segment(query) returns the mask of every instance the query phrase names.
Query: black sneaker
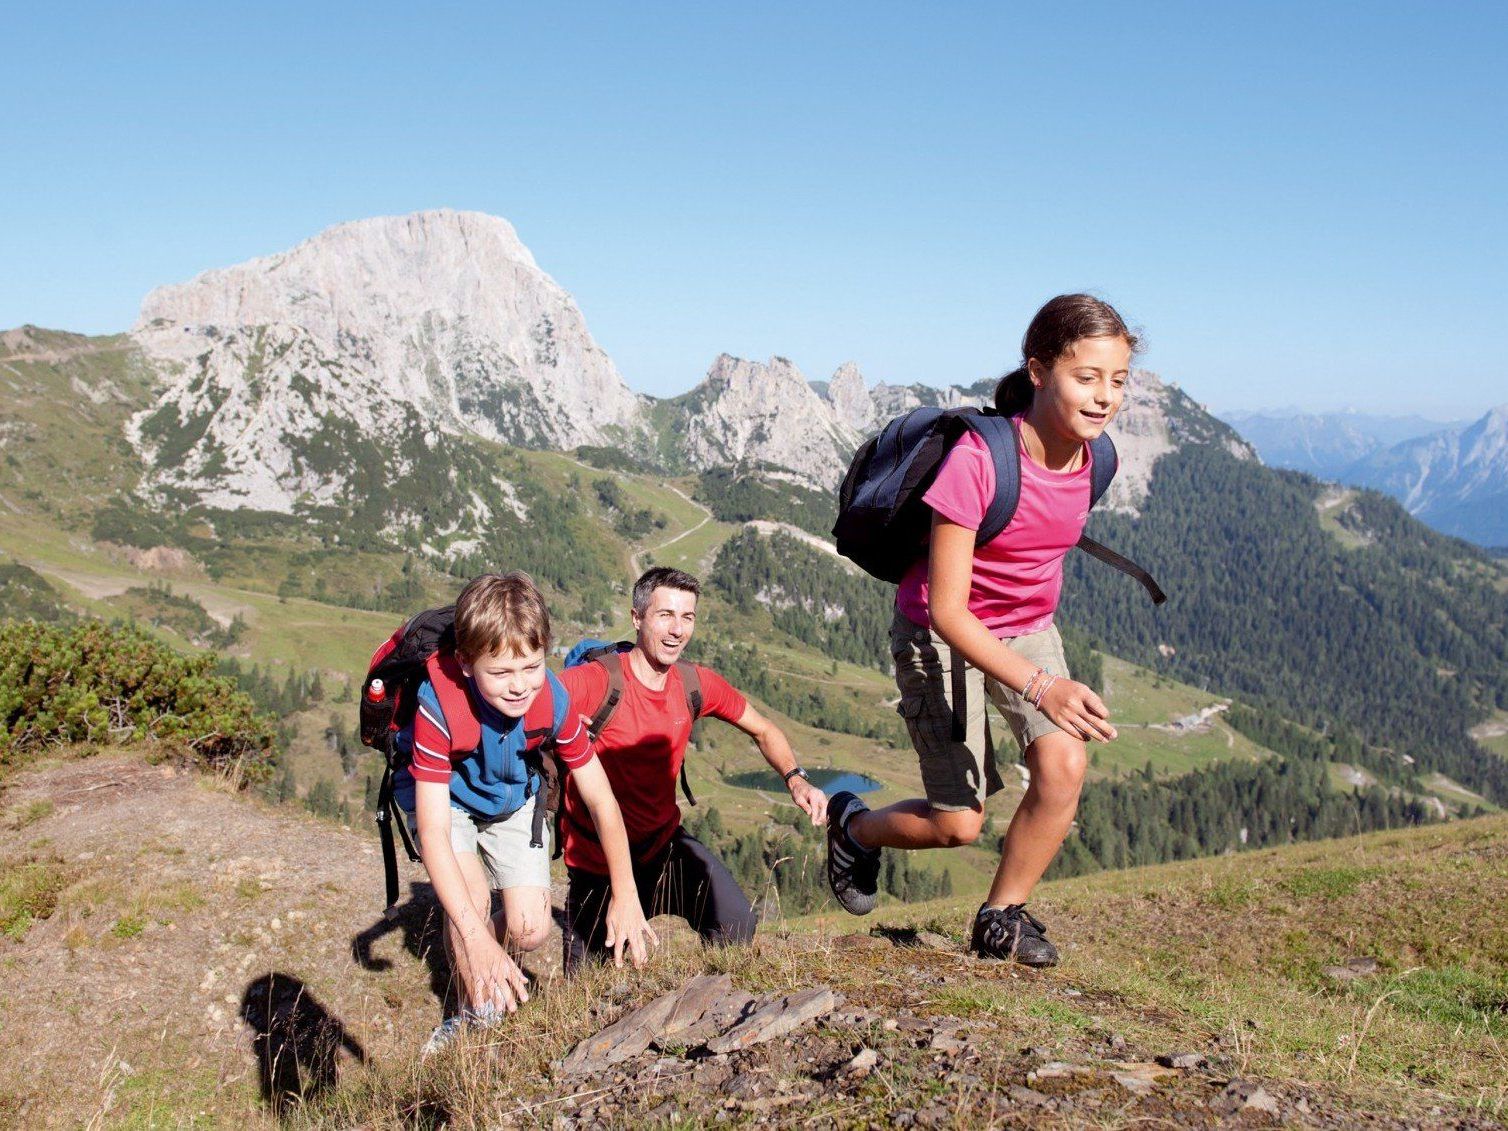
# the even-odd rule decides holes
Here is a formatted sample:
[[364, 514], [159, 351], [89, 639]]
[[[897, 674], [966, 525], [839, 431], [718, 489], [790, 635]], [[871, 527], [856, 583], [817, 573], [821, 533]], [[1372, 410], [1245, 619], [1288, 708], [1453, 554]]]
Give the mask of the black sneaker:
[[865, 850], [854, 843], [846, 831], [847, 823], [855, 813], [868, 811], [868, 807], [852, 792], [840, 791], [829, 798], [827, 840], [828, 846], [827, 871], [830, 887], [837, 902], [847, 911], [856, 915], [868, 914], [875, 907], [881, 856], [879, 849]]
[[996, 959], [1012, 959], [1021, 964], [1034, 967], [1047, 967], [1058, 964], [1059, 952], [1045, 937], [1046, 927], [1026, 910], [1024, 905], [1018, 904], [1001, 908], [981, 906], [974, 922], [970, 950], [981, 957]]

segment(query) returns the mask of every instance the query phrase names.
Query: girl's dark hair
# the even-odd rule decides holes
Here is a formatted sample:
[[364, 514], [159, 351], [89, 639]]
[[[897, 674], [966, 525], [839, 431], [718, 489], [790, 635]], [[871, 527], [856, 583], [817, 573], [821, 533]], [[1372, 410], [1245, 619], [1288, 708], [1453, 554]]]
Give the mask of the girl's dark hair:
[[1027, 367], [1031, 358], [1049, 366], [1072, 349], [1076, 342], [1085, 338], [1124, 338], [1134, 352], [1139, 343], [1138, 337], [1131, 332], [1118, 312], [1107, 302], [1086, 294], [1067, 294], [1054, 297], [1041, 307], [1030, 323], [1023, 339], [1021, 366], [1001, 378], [994, 392], [995, 409], [1006, 417], [1026, 411], [1032, 403], [1034, 390]]

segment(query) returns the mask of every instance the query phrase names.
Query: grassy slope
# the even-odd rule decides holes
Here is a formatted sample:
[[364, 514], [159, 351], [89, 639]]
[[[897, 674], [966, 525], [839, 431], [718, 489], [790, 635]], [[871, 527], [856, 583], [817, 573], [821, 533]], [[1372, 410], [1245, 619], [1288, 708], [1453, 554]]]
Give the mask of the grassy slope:
[[0, 418], [4, 472], [0, 482], [0, 511], [45, 507], [71, 523], [85, 522], [96, 503], [135, 483], [136, 461], [121, 432], [127, 417], [145, 400], [149, 377], [138, 352], [125, 335], [92, 337], [31, 328], [14, 338], [15, 346], [0, 345]]
[[[833, 911], [765, 925], [756, 946], [706, 954], [676, 930], [652, 967], [638, 974], [604, 971], [570, 985], [546, 979], [531, 1006], [475, 1050], [420, 1063], [413, 1052], [434, 1018], [419, 910], [388, 935], [376, 923], [376, 862], [350, 833], [145, 765], [128, 753], [31, 766], [0, 793], [0, 852], [8, 878], [25, 854], [43, 860], [50, 916], [0, 937], [0, 1020], [41, 1058], [0, 1073], [0, 1114], [31, 1125], [97, 1111], [108, 1125], [175, 1125], [188, 1120], [270, 1126], [256, 1095], [247, 1032], [234, 1015], [242, 987], [267, 969], [295, 975], [367, 1051], [366, 1068], [342, 1056], [340, 1087], [301, 1117], [316, 1125], [396, 1125], [445, 1110], [452, 1126], [493, 1125], [525, 1104], [546, 1102], [526, 1123], [604, 1101], [599, 1116], [642, 1123], [669, 1098], [691, 1121], [709, 1120], [729, 1096], [672, 1054], [661, 1083], [553, 1082], [547, 1065], [596, 1026], [693, 974], [721, 968], [751, 992], [829, 985], [846, 995], [850, 1010], [966, 1026], [973, 1059], [956, 1062], [900, 1031], [874, 1025], [814, 1030], [735, 1059], [734, 1070], [811, 1097], [775, 1119], [887, 1123], [896, 1112], [941, 1103], [960, 1124], [1031, 1123], [1049, 1115], [1009, 1096], [1046, 1059], [1081, 1066], [1083, 1075], [1033, 1086], [1081, 1106], [1055, 1121], [1211, 1123], [1208, 1102], [1232, 1076], [1261, 1081], [1293, 1123], [1370, 1124], [1379, 1119], [1442, 1125], [1470, 1117], [1491, 1126], [1508, 1114], [1508, 930], [1496, 908], [1508, 880], [1508, 816], [1080, 878], [1044, 885], [1033, 903], [1066, 955], [1062, 967], [1038, 972], [968, 961], [958, 952], [971, 900], [882, 909], [863, 921]], [[1209, 1067], [1160, 1082], [1140, 1100], [1109, 1081], [1113, 1061], [1146, 1061], [1166, 1052], [1202, 1052]], [[840, 934], [922, 926], [954, 937], [953, 950], [898, 950], [882, 944], [838, 946]], [[1361, 956], [1378, 960], [1377, 975], [1345, 983], [1326, 978], [1322, 968]], [[836, 1072], [857, 1047], [877, 1048], [881, 1067], [865, 1079]], [[350, 936], [372, 927], [374, 964], [353, 967]], [[102, 1025], [73, 1030], [48, 1023], [59, 1016], [95, 1017]], [[155, 876], [149, 888], [123, 880], [122, 865]], [[148, 835], [140, 832], [143, 805], [165, 815]], [[8, 918], [18, 888], [4, 884], [0, 909]], [[49, 987], [43, 1001], [21, 996], [34, 982]]]
[[[959, 1070], [901, 1033], [871, 1028], [752, 1057], [753, 1068], [797, 1091], [813, 1076], [828, 1082], [781, 1123], [890, 1121], [897, 1112], [940, 1104], [959, 1125], [1037, 1125], [1042, 1119], [1118, 1126], [1141, 1122], [1210, 1123], [1208, 1103], [1231, 1077], [1259, 1080], [1279, 1101], [1285, 1122], [1350, 1124], [1396, 1119], [1437, 1126], [1472, 1117], [1490, 1126], [1508, 1110], [1505, 1058], [1508, 934], [1491, 909], [1508, 876], [1508, 821], [1491, 819], [1438, 829], [1389, 834], [1046, 884], [1035, 904], [1065, 947], [1067, 961], [1057, 970], [1035, 973], [970, 962], [948, 952], [836, 948], [835, 935], [859, 927], [921, 926], [960, 936], [972, 906], [965, 901], [883, 911], [861, 924], [840, 915], [822, 914], [789, 924], [789, 933], [751, 951], [682, 961], [663, 987], [713, 964], [753, 991], [828, 984], [846, 994], [849, 1008], [964, 1022], [979, 1057]], [[503, 1046], [533, 1062], [496, 1071], [479, 1057], [456, 1056], [430, 1092], [462, 1121], [491, 1118], [537, 1099], [543, 1063], [590, 1029], [570, 1025], [574, 995]], [[616, 1090], [598, 1113], [617, 1119], [667, 1118], [666, 1101], [694, 1122], [725, 1104], [722, 1095], [702, 1096], [668, 1063], [666, 1085]], [[1152, 1097], [1140, 1101], [1106, 1084], [1114, 1064], [1192, 1050], [1208, 1057], [1207, 1068], [1161, 1083]], [[368, 1118], [424, 1088], [390, 1076], [333, 1105], [343, 1120]], [[1009, 1088], [1026, 1083], [1085, 1106], [1056, 1116], [1011, 1102]], [[865, 1081], [828, 1076], [856, 1047], [877, 1048], [882, 1068]], [[1335, 983], [1320, 971], [1352, 957], [1377, 957], [1381, 973], [1354, 983]], [[1058, 1088], [1027, 1078], [1029, 1068], [1046, 1060], [1068, 1062], [1084, 1072]], [[1430, 899], [1433, 911], [1421, 917], [1395, 891]], [[645, 988], [628, 1005], [653, 996]]]
[[[1508, 1036], [1508, 927], [1496, 909], [1508, 879], [1508, 818], [1493, 817], [1443, 827], [1388, 833], [1101, 875], [1045, 885], [1033, 904], [1069, 944], [1061, 977], [1083, 993], [1064, 1002], [1050, 977], [1010, 985], [950, 986], [939, 995], [950, 1010], [1040, 1019], [1054, 1036], [1114, 1031], [1152, 1047], [1217, 1050], [1242, 1073], [1342, 1087], [1395, 1111], [1410, 1094], [1442, 1097], [1498, 1114], [1508, 1110], [1508, 1059], [1503, 1042]], [[959, 904], [907, 909], [902, 920], [960, 931], [969, 907]], [[1335, 983], [1321, 971], [1352, 957], [1376, 957], [1382, 973], [1371, 979]], [[832, 920], [817, 916], [810, 929], [823, 930]]]
[[1485, 747], [1504, 758], [1508, 758], [1508, 712], [1498, 712], [1478, 729], [1479, 741]]

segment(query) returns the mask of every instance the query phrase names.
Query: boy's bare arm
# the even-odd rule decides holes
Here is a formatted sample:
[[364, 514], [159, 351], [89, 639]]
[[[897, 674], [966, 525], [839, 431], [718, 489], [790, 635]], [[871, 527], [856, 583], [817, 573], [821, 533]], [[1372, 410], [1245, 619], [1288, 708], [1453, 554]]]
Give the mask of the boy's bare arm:
[[578, 792], [589, 811], [607, 861], [611, 884], [611, 894], [606, 917], [606, 945], [613, 949], [615, 965], [621, 966], [623, 949], [627, 947], [631, 961], [637, 967], [643, 965], [650, 949], [658, 944], [658, 938], [645, 920], [633, 873], [630, 847], [620, 809], [600, 761], [593, 755], [587, 762], [570, 771]]
[[809, 815], [814, 826], [823, 825], [826, 820], [828, 800], [824, 792], [800, 775], [788, 775], [798, 764], [787, 738], [777, 725], [760, 714], [751, 706], [747, 705], [734, 725], [754, 739], [766, 761], [776, 773], [782, 776], [794, 802]]
[[489, 1006], [511, 1012], [528, 999], [523, 974], [493, 936], [486, 919], [473, 904], [450, 840], [451, 807], [449, 785], [420, 780], [416, 783], [416, 811], [422, 860], [463, 953], [459, 956], [466, 968], [462, 975], [473, 1009]]

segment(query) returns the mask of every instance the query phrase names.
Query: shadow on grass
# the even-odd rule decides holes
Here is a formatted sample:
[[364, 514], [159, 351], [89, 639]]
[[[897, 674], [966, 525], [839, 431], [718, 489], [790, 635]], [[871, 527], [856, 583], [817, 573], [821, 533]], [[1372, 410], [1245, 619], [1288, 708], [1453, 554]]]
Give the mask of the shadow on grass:
[[290, 1106], [311, 1100], [334, 1086], [338, 1076], [337, 1056], [342, 1048], [361, 1063], [367, 1059], [362, 1046], [346, 1030], [344, 1024], [319, 1002], [300, 979], [288, 974], [273, 971], [250, 982], [241, 1001], [241, 1017], [253, 1030], [252, 1046], [257, 1059], [262, 1098], [277, 1116], [286, 1114]]
[[431, 991], [447, 1017], [453, 1012], [454, 998], [453, 984], [443, 937], [443, 913], [430, 883], [416, 882], [410, 885], [410, 898], [398, 906], [394, 918], [381, 916], [372, 925], [353, 937], [351, 941], [353, 959], [362, 969], [377, 972], [392, 968], [391, 960], [373, 954], [374, 943], [396, 931], [401, 931], [403, 947], [408, 953], [424, 962], [429, 970]]

